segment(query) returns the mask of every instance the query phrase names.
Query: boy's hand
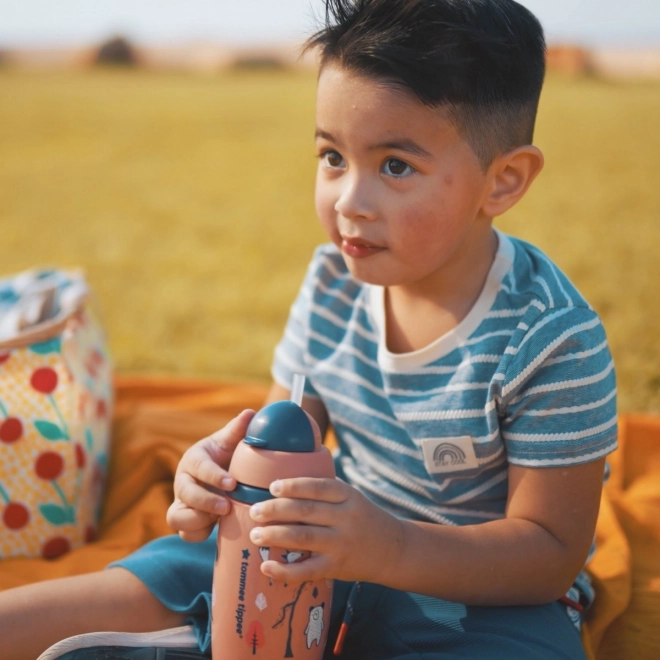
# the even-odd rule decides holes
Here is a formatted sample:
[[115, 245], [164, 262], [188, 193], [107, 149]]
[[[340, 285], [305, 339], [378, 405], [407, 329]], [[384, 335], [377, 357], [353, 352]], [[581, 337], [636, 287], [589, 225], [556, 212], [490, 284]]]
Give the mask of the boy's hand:
[[265, 526], [254, 528], [250, 538], [256, 545], [310, 551], [313, 556], [299, 563], [283, 564], [273, 561], [265, 561], [261, 567], [262, 572], [276, 580], [291, 581], [315, 580], [325, 578], [379, 582], [381, 576], [395, 568], [403, 542], [403, 525], [400, 521], [370, 501], [356, 489], [337, 479], [298, 478], [273, 482], [270, 489], [276, 498], [251, 506], [251, 516], [254, 521]]
[[227, 469], [236, 446], [245, 436], [248, 424], [254, 415], [254, 410], [245, 410], [220, 430], [196, 443], [186, 451], [178, 465], [174, 481], [175, 500], [167, 512], [167, 522], [185, 541], [196, 542], [202, 541], [209, 536], [219, 516], [227, 514], [230, 509], [230, 501], [219, 492], [233, 490], [236, 486], [236, 480], [228, 474]]

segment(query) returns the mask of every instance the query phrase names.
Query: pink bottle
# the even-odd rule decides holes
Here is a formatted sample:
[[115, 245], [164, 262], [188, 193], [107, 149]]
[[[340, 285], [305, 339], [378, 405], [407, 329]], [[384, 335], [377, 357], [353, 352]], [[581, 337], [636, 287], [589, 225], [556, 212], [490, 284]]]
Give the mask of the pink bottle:
[[280, 401], [267, 406], [257, 413], [249, 425], [245, 439], [238, 444], [228, 471], [238, 482], [236, 489], [228, 493], [232, 500], [231, 512], [221, 519], [218, 537], [218, 550], [214, 572], [212, 607], [212, 654], [214, 660], [247, 660], [259, 655], [265, 660], [292, 658], [303, 660], [321, 660], [327, 639], [331, 606], [332, 580], [283, 583], [269, 579], [260, 570], [260, 564], [267, 559], [288, 563], [305, 560], [310, 554], [274, 547], [259, 547], [250, 542], [249, 531], [257, 525], [248, 515], [252, 504], [272, 498], [268, 489], [274, 480], [301, 476], [335, 478], [335, 471], [331, 454], [322, 444], [319, 430], [315, 422], [295, 401], [302, 398], [301, 380], [297, 379], [291, 401]]

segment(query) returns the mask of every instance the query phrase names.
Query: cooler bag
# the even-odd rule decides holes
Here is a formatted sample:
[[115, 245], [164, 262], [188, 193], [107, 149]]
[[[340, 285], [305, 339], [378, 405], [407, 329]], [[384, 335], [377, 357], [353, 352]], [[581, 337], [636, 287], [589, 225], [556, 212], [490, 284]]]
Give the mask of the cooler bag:
[[81, 273], [64, 271], [31, 271], [6, 279], [0, 279], [0, 559], [19, 556], [52, 559], [94, 539], [100, 515], [109, 444], [112, 396], [112, 377], [103, 332], [89, 308], [87, 287]]

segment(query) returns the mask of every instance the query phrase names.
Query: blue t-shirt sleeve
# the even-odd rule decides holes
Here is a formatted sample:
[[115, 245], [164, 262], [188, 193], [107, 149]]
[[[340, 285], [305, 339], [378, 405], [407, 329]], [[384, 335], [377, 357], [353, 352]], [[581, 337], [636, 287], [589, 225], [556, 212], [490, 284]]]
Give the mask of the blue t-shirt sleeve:
[[617, 448], [616, 385], [614, 367], [602, 323], [594, 311], [586, 307], [569, 307], [548, 310], [539, 315], [521, 337], [521, 341], [507, 349], [508, 365], [502, 385], [501, 395], [504, 414], [500, 425], [510, 463], [530, 467], [547, 467], [585, 463], [603, 457]]
[[305, 376], [305, 396], [320, 397], [312, 386], [309, 376], [309, 356], [307, 348], [309, 329], [309, 321], [313, 299], [313, 292], [318, 280], [319, 263], [321, 259], [320, 249], [317, 249], [311, 261], [299, 292], [291, 308], [283, 336], [275, 349], [271, 372], [274, 381], [285, 388], [291, 390], [294, 374], [298, 373]]

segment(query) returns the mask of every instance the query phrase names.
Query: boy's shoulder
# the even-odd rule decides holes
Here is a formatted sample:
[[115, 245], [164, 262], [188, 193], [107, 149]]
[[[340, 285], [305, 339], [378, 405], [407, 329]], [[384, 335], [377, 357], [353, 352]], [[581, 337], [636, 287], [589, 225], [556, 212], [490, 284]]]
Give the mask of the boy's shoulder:
[[501, 296], [497, 298], [500, 305], [509, 305], [519, 308], [527, 307], [531, 313], [543, 314], [551, 310], [572, 309], [581, 309], [593, 314], [593, 308], [569, 278], [541, 249], [526, 241], [497, 232], [501, 242], [509, 243], [504, 249], [509, 253], [511, 266], [503, 278], [501, 285]]
[[490, 315], [494, 323], [509, 329], [511, 336], [498, 369], [502, 375], [503, 395], [513, 395], [537, 370], [542, 369], [547, 380], [570, 381], [575, 360], [581, 359], [580, 365], [586, 375], [589, 369], [605, 378], [613, 369], [603, 324], [597, 313], [561, 269], [539, 248], [521, 239], [500, 235], [500, 241], [509, 241], [511, 257], [511, 266], [502, 280], [499, 293]]
[[[490, 334], [509, 333], [498, 359], [493, 379], [497, 381], [497, 398], [502, 416], [506, 419], [508, 440], [536, 443], [540, 440], [538, 418], [556, 414], [561, 416], [567, 444], [572, 434], [585, 433], [585, 429], [593, 429], [595, 452], [603, 449], [598, 443], [609, 446], [616, 424], [616, 385], [613, 362], [603, 324], [596, 312], [564, 273], [542, 250], [521, 239], [504, 236], [500, 240], [508, 241], [511, 247], [511, 266], [502, 280], [500, 290], [488, 320]], [[516, 461], [538, 461], [530, 446], [517, 456]], [[511, 424], [515, 423], [518, 430], [512, 433]]]

